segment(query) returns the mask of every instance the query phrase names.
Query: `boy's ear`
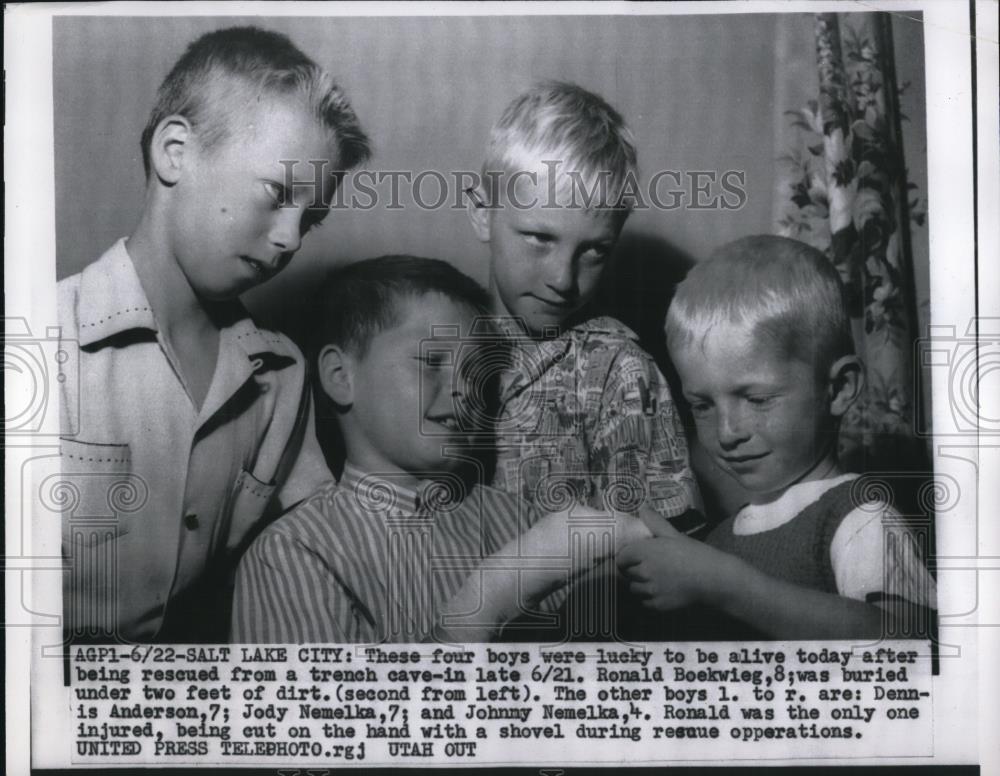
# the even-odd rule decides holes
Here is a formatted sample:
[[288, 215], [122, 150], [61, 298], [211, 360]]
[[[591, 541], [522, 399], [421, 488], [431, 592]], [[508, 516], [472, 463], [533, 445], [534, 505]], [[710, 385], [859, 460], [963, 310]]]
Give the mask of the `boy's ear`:
[[486, 205], [485, 192], [481, 185], [466, 191], [467, 196], [466, 211], [477, 239], [485, 243], [490, 241], [490, 208]]
[[829, 382], [831, 397], [831, 414], [836, 417], [842, 417], [859, 396], [864, 385], [864, 371], [861, 361], [854, 355], [841, 357], [831, 366], [829, 374]]
[[152, 170], [164, 184], [171, 185], [177, 182], [182, 172], [185, 152], [189, 150], [193, 137], [193, 130], [189, 121], [182, 116], [172, 115], [162, 120], [155, 129], [150, 146], [150, 162]]
[[327, 345], [320, 351], [317, 361], [318, 374], [322, 388], [332, 401], [341, 406], [348, 407], [354, 403], [354, 381], [353, 358], [337, 345]]

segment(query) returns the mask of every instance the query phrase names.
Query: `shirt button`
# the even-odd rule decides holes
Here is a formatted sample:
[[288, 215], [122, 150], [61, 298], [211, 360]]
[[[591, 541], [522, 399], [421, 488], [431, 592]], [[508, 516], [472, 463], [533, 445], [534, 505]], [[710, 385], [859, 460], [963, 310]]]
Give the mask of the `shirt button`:
[[187, 514], [184, 518], [184, 524], [186, 528], [190, 530], [194, 530], [198, 528], [199, 523], [198, 516], [192, 513], [193, 514]]

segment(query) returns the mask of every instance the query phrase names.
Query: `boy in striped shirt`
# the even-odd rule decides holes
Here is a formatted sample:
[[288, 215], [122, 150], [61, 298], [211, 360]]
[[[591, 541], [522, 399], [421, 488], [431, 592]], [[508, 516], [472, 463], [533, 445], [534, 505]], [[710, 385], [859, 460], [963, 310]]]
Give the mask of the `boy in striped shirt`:
[[[467, 641], [488, 639], [526, 603], [534, 604], [572, 573], [566, 549], [570, 527], [568, 511], [539, 518], [535, 512], [505, 492], [467, 483], [484, 478], [469, 450], [472, 437], [469, 409], [476, 406], [478, 350], [468, 336], [489, 311], [489, 297], [475, 282], [445, 262], [401, 255], [357, 262], [339, 271], [323, 294], [316, 373], [320, 387], [335, 410], [346, 458], [340, 482], [327, 485], [261, 533], [242, 560], [237, 577], [232, 638], [239, 642], [421, 642], [441, 633]], [[617, 544], [650, 535], [642, 522], [633, 517], [608, 515]], [[551, 557], [548, 570], [519, 573], [516, 568], [526, 555]], [[481, 604], [474, 616], [443, 631], [441, 617], [449, 609], [465, 613]]]

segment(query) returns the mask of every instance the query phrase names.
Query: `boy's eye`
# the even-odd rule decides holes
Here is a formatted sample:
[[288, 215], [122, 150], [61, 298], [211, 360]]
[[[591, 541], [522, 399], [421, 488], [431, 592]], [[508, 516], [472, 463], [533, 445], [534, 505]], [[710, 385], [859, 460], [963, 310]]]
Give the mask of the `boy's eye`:
[[597, 264], [603, 263], [607, 259], [610, 252], [610, 248], [606, 246], [601, 246], [588, 249], [582, 256], [582, 259], [588, 263]]
[[553, 242], [552, 236], [544, 233], [532, 232], [522, 232], [521, 235], [524, 240], [531, 245], [538, 247], [547, 246]]
[[263, 186], [265, 191], [275, 204], [282, 205], [285, 203], [285, 190], [282, 185], [271, 181], [264, 181]]
[[418, 360], [422, 362], [427, 366], [433, 368], [438, 368], [452, 364], [452, 355], [450, 351], [430, 351], [421, 355]]
[[693, 415], [696, 417], [704, 417], [710, 411], [711, 407], [709, 403], [702, 401], [689, 401], [689, 405]]
[[321, 225], [329, 213], [329, 207], [314, 206], [306, 209], [301, 222], [301, 230], [303, 234]]
[[771, 405], [775, 397], [770, 395], [762, 396], [755, 395], [746, 397], [747, 402], [753, 406], [759, 408], [765, 408]]

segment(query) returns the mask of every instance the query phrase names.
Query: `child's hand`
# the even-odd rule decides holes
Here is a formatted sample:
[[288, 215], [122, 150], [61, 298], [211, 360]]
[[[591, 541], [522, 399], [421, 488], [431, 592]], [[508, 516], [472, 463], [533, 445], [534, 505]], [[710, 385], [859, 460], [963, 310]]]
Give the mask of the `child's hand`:
[[[575, 505], [572, 509], [546, 514], [529, 529], [484, 560], [480, 568], [472, 572], [458, 591], [442, 608], [443, 613], [455, 615], [472, 615], [475, 625], [465, 624], [451, 631], [442, 628], [437, 631], [438, 640], [473, 641], [489, 640], [498, 628], [519, 614], [524, 605], [533, 605], [574, 577], [591, 570], [596, 564], [630, 544], [652, 537], [653, 533], [644, 521], [626, 513], [610, 513]], [[602, 541], [573, 541], [574, 536], [593, 534], [599, 536], [609, 529], [613, 534], [613, 546], [608, 546]], [[590, 547], [598, 551], [590, 554], [572, 552], [573, 545]]]
[[733, 557], [674, 531], [673, 535], [660, 535], [648, 540], [636, 542], [622, 550], [617, 557], [618, 568], [629, 581], [629, 590], [644, 602], [645, 606], [661, 611], [667, 611], [696, 603], [713, 603], [726, 592], [737, 576]]
[[[585, 534], [599, 534], [605, 531], [612, 531], [614, 542], [610, 552], [588, 559], [596, 561], [617, 553], [628, 544], [657, 535], [645, 518], [640, 520], [630, 514], [619, 512], [608, 512], [577, 505], [571, 509], [546, 514], [520, 537], [524, 554], [531, 556], [552, 556], [565, 557], [570, 555], [571, 536]], [[574, 567], [570, 574], [575, 574], [587, 569]]]
[[643, 523], [649, 530], [654, 537], [667, 536], [681, 536], [680, 532], [662, 515], [650, 507], [643, 505], [639, 510], [639, 517]]

